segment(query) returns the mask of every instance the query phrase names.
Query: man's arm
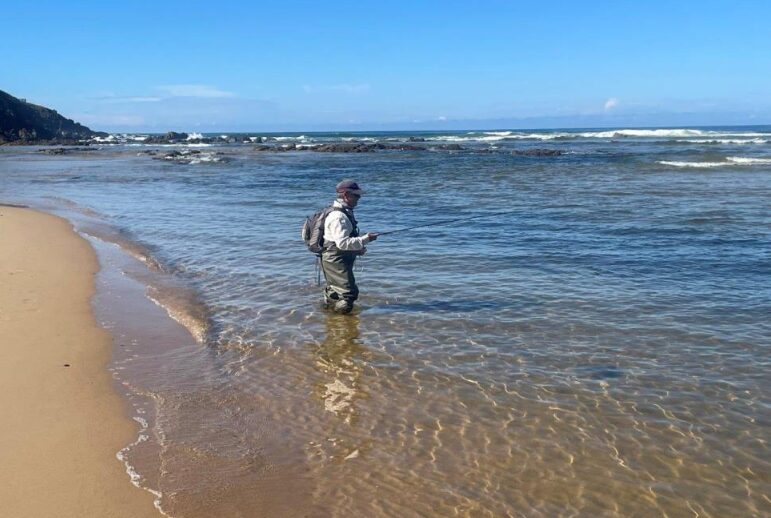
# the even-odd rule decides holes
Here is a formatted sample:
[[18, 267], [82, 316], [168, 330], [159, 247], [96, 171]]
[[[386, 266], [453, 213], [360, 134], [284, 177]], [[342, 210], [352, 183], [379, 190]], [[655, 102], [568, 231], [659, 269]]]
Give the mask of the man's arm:
[[330, 241], [334, 241], [338, 249], [342, 251], [361, 251], [367, 243], [373, 240], [369, 234], [359, 237], [350, 237], [353, 231], [353, 227], [347, 217], [341, 211], [333, 211], [326, 218], [325, 223], [324, 238]]

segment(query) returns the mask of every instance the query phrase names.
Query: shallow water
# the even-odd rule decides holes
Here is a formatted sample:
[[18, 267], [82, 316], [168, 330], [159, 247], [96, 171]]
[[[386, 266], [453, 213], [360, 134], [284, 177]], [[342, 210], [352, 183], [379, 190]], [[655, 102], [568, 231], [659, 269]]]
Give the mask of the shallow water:
[[[258, 152], [247, 144], [205, 148], [224, 160], [182, 164], [136, 154], [143, 146], [101, 146], [98, 151], [59, 157], [42, 156], [32, 148], [0, 148], [0, 198], [66, 213], [93, 241], [118, 243], [147, 265], [99, 256], [127, 278], [105, 276], [103, 292], [145, 291], [199, 339], [153, 324], [148, 330], [130, 323], [155, 317], [134, 300], [115, 322], [131, 351], [117, 351], [113, 370], [148, 422], [147, 439], [126, 450], [126, 458], [145, 486], [160, 493], [160, 506], [171, 516], [257, 515], [304, 516], [760, 516], [771, 512], [769, 369], [771, 274], [771, 127], [642, 133], [610, 131], [419, 134], [430, 142], [459, 142], [467, 149], [368, 153]], [[356, 213], [364, 231], [379, 231], [507, 210], [512, 214], [381, 237], [356, 268], [362, 295], [356, 315], [345, 317], [322, 312], [312, 257], [298, 240], [301, 218], [327, 203], [336, 181], [355, 177], [368, 191]], [[290, 138], [303, 143], [347, 139], [399, 142], [417, 134], [326, 135]], [[561, 156], [517, 156], [511, 150], [561, 149]]]

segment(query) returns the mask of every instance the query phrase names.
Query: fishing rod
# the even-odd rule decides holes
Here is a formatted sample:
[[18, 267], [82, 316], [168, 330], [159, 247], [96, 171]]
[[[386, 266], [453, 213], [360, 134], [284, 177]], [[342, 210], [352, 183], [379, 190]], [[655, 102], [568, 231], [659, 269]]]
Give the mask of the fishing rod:
[[491, 217], [512, 214], [521, 212], [521, 210], [513, 210], [511, 211], [504, 211], [473, 216], [440, 221], [427, 224], [419, 225], [377, 233], [378, 237], [384, 235], [393, 234], [420, 228], [444, 225], [458, 222]]

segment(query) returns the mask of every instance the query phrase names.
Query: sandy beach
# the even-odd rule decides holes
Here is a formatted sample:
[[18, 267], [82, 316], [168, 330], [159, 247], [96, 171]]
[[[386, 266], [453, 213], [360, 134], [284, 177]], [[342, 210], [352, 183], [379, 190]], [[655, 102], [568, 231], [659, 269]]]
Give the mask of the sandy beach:
[[90, 299], [94, 291], [94, 275], [98, 268], [96, 257], [88, 243], [76, 235], [68, 222], [53, 216], [21, 208], [0, 206], [0, 274], [0, 404], [7, 422], [0, 430], [0, 498], [3, 515], [17, 517], [122, 517], [159, 516], [151, 494], [132, 485], [115, 453], [135, 438], [137, 425], [125, 415], [122, 399], [115, 392], [107, 366], [111, 353], [110, 335], [98, 327], [92, 313]]

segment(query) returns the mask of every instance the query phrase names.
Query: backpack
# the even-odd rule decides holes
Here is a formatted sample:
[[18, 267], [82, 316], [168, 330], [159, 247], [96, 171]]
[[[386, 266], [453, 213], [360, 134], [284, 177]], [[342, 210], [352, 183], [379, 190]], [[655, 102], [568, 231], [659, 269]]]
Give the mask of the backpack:
[[307, 247], [310, 252], [320, 256], [323, 250], [324, 234], [324, 223], [326, 218], [331, 212], [340, 209], [330, 206], [318, 210], [312, 215], [306, 218], [301, 229], [301, 236]]

